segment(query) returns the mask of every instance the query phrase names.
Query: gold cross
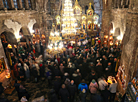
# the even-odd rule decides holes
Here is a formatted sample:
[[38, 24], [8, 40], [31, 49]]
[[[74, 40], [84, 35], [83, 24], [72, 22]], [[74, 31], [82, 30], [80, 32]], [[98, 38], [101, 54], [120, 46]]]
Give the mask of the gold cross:
[[92, 3], [90, 1], [89, 5], [91, 6]]

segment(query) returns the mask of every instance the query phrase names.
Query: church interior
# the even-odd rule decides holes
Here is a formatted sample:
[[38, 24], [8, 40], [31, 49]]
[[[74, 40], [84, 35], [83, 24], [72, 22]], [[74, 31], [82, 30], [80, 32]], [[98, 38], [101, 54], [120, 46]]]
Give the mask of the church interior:
[[0, 0], [0, 102], [138, 102], [138, 38], [138, 0]]

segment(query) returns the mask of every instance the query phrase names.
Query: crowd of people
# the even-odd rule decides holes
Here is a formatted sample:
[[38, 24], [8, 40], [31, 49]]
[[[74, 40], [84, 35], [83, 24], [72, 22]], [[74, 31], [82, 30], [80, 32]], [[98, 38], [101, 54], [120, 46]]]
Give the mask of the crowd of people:
[[44, 56], [39, 53], [40, 57], [35, 57], [35, 49], [33, 49], [29, 52], [25, 50], [21, 49], [19, 49], [24, 51], [25, 52], [20, 51], [16, 57], [13, 53], [11, 53], [11, 57], [13, 65], [14, 75], [17, 80], [14, 85], [16, 90], [18, 94], [19, 100], [25, 99], [28, 100], [30, 96], [22, 84], [18, 83], [19, 80], [23, 82], [25, 82], [23, 81], [29, 82], [33, 80], [34, 83], [38, 83], [41, 80], [48, 80], [48, 85], [51, 90], [50, 91], [48, 95], [48, 98], [49, 102], [57, 102], [60, 100], [63, 102], [86, 102], [86, 97], [90, 98], [89, 99], [89, 102], [114, 102], [116, 93], [117, 83], [114, 77], [112, 80], [112, 84], [109, 84], [107, 81], [108, 76], [112, 76], [115, 77], [116, 75], [116, 69], [119, 62], [118, 61], [118, 60], [120, 56], [121, 49], [117, 46], [108, 47], [103, 45], [97, 44], [94, 46], [87, 45], [85, 46], [79, 47], [75, 47], [67, 48], [67, 50], [63, 53], [58, 54], [54, 56]]

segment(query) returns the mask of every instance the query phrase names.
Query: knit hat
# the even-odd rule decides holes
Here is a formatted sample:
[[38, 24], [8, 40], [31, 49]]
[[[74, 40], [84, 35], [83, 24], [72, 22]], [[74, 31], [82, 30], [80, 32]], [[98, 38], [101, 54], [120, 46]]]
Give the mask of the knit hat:
[[95, 83], [95, 81], [96, 80], [92, 79], [92, 83]]

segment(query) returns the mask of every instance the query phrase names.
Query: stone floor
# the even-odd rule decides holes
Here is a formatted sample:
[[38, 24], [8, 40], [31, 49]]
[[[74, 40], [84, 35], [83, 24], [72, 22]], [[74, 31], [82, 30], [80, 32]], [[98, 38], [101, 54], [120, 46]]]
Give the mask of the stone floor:
[[[47, 95], [50, 89], [48, 86], [48, 84], [47, 80], [41, 81], [43, 80], [39, 81], [38, 83], [35, 83], [31, 81], [28, 83], [26, 82], [20, 83], [24, 85], [24, 86], [27, 90], [30, 95], [30, 98], [28, 102], [32, 102], [33, 99], [43, 96], [46, 98], [47, 98]], [[7, 99], [11, 102], [21, 102], [18, 100], [18, 96], [16, 91], [15, 89], [11, 95], [6, 95]], [[86, 98], [88, 100], [85, 102], [89, 102], [90, 95], [88, 94]], [[76, 101], [74, 102], [81, 102], [79, 101], [78, 100], [78, 96], [76, 96]], [[118, 102], [120, 101], [115, 101]]]

